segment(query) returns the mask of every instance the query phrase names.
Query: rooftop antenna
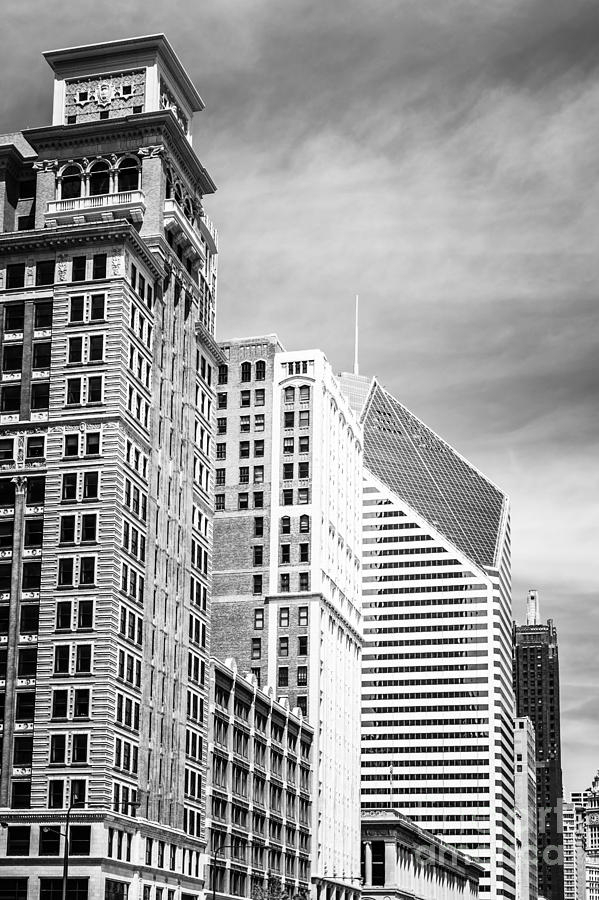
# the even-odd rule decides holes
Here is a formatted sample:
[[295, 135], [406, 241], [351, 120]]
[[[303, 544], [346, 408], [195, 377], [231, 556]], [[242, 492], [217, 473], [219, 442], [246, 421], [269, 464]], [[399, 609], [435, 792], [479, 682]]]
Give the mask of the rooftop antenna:
[[527, 625], [540, 625], [540, 617], [539, 596], [537, 590], [529, 590], [527, 596]]
[[355, 301], [355, 345], [354, 362], [353, 375], [359, 375], [358, 350], [358, 324], [359, 302], [359, 296], [360, 295], [356, 294]]

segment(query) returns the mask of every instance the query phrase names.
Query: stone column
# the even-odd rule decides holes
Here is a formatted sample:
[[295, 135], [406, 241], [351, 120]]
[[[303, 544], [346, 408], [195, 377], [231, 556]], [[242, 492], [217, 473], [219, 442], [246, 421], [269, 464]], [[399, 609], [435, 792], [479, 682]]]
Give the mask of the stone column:
[[364, 845], [365, 861], [365, 886], [372, 886], [372, 847], [370, 841], [366, 841]]
[[4, 724], [2, 748], [2, 766], [0, 772], [0, 806], [7, 807], [11, 806], [10, 790], [13, 762], [13, 742], [15, 727], [17, 666], [20, 598], [22, 586], [23, 542], [24, 538], [26, 477], [16, 476], [13, 480], [15, 484], [15, 506], [9, 614]]
[[384, 847], [385, 852], [384, 861], [385, 869], [384, 884], [386, 888], [389, 887], [395, 886], [397, 882], [397, 848], [394, 840], [387, 840]]

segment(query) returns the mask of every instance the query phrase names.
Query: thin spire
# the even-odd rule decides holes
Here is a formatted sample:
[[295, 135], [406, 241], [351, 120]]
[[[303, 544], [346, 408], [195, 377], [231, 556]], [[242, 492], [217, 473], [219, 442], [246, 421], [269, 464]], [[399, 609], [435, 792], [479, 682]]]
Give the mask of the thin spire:
[[353, 371], [354, 375], [359, 375], [358, 350], [358, 324], [359, 302], [359, 296], [360, 295], [356, 294], [355, 301], [355, 346], [354, 363], [354, 367]]
[[529, 590], [527, 597], [527, 625], [540, 625], [540, 615], [539, 596], [537, 590]]

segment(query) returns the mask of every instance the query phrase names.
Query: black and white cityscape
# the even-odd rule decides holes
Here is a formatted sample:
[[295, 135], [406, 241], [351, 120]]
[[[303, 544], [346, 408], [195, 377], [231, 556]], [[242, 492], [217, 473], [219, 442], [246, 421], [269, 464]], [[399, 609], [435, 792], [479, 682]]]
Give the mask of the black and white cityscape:
[[23, 9], [6, 13], [5, 95], [0, 117], [0, 900], [599, 900], [599, 722], [596, 697], [596, 394], [597, 256], [588, 240], [599, 212], [590, 174], [597, 93], [592, 35], [599, 33], [599, 12], [583, 0], [566, 9], [532, 0], [486, 8], [467, 3], [315, 5], [307, 0], [229, 4], [112, 7], [106, 18], [84, 0], [81, 21], [65, 21], [32, 0], [35, 22], [22, 27]]

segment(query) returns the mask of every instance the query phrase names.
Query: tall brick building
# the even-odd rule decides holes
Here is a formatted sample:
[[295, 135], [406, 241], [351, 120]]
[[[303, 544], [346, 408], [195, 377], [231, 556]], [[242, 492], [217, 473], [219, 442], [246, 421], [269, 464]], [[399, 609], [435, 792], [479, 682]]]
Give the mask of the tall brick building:
[[198, 896], [204, 835], [205, 724], [211, 523], [209, 443], [211, 439], [215, 367], [221, 355], [213, 339], [217, 236], [202, 211], [201, 198], [215, 187], [191, 146], [191, 121], [203, 102], [163, 35], [46, 53], [55, 76], [53, 124], [0, 138], [0, 544], [0, 643], [2, 715], [2, 763], [0, 783], [0, 892], [6, 900], [58, 897], [61, 890], [61, 860], [68, 823], [70, 848], [69, 897], [158, 900]]
[[362, 433], [325, 356], [319, 351], [285, 352], [274, 335], [226, 342], [221, 345], [227, 361], [218, 371], [217, 402], [214, 553], [214, 587], [212, 651], [217, 657], [235, 656], [242, 671], [251, 670], [262, 685], [273, 685], [277, 695], [304, 712], [315, 731], [314, 759], [312, 876], [317, 897], [350, 897], [357, 894], [360, 874], [359, 755], [360, 720], [359, 713], [361, 624], [360, 605], [360, 520]]

